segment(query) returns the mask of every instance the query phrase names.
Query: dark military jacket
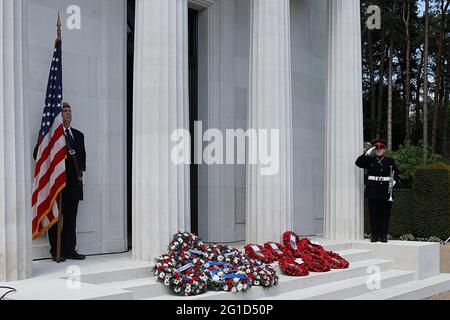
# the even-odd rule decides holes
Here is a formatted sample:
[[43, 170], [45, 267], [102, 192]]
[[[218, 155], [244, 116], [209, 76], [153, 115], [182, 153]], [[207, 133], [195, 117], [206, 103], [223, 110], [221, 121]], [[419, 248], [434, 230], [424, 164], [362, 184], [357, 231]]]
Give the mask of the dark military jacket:
[[400, 173], [393, 159], [389, 157], [385, 156], [379, 157], [375, 155], [369, 156], [363, 155], [359, 156], [355, 163], [359, 168], [365, 169], [365, 197], [369, 199], [389, 199], [389, 181], [375, 181], [369, 180], [369, 176], [382, 177], [389, 177], [390, 175], [391, 165], [394, 173], [395, 187], [397, 187], [400, 183]]

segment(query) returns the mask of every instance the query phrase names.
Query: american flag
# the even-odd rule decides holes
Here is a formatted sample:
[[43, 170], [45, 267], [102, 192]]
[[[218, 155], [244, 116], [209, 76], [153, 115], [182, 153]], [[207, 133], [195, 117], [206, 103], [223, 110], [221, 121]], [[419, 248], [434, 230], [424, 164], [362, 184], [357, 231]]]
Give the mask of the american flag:
[[58, 221], [59, 213], [57, 202], [58, 196], [66, 184], [66, 177], [65, 160], [67, 156], [66, 145], [63, 126], [62, 115], [62, 57], [61, 40], [56, 40], [55, 47], [49, 77], [38, 141], [38, 149], [34, 177], [32, 197], [32, 202], [33, 218], [32, 223], [33, 239], [36, 239], [44, 233], [53, 225]]

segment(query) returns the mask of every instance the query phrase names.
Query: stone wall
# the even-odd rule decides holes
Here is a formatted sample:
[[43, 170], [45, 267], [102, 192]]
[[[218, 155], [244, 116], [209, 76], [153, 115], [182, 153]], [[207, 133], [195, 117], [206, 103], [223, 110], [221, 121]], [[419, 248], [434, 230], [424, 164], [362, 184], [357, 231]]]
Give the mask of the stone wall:
[[[73, 118], [73, 127], [84, 132], [86, 140], [87, 162], [85, 201], [80, 203], [77, 226], [78, 238], [78, 249], [85, 254], [118, 252], [126, 250], [126, 148], [125, 142], [126, 132], [126, 57], [125, 53], [126, 29], [126, 2], [122, 0], [75, 0], [71, 1], [49, 0], [29, 0], [27, 13], [28, 29], [28, 85], [26, 92], [28, 103], [25, 107], [26, 122], [30, 125], [26, 128], [25, 137], [29, 146], [27, 152], [30, 159], [37, 137], [56, 32], [56, 20], [59, 10], [63, 24], [63, 80], [64, 100], [72, 104]], [[66, 26], [66, 8], [70, 5], [78, 5], [81, 9], [81, 30], [68, 30]], [[48, 257], [48, 242], [45, 236], [34, 242], [34, 258]], [[34, 164], [29, 160], [30, 170]]]

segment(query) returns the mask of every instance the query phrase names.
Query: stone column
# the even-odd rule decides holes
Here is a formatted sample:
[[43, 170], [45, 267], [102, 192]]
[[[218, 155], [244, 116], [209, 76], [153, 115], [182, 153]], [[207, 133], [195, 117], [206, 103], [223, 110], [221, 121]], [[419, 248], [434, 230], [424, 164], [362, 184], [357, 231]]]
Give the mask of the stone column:
[[[199, 60], [208, 62], [201, 66], [199, 81], [202, 98], [199, 96], [199, 119], [202, 123], [204, 131], [211, 129], [219, 129], [225, 138], [226, 129], [235, 129], [235, 69], [236, 65], [235, 48], [234, 0], [222, 0], [213, 4], [203, 14], [207, 14], [202, 31], [208, 36], [202, 35], [200, 39], [206, 48], [200, 49]], [[219, 242], [229, 242], [236, 241], [235, 235], [236, 221], [235, 217], [236, 203], [236, 194], [235, 177], [236, 165], [226, 163], [225, 149], [223, 155], [223, 163], [209, 164], [213, 159], [203, 159], [207, 162], [199, 166], [199, 211], [199, 235], [204, 241]]]
[[29, 177], [30, 155], [25, 155], [26, 145], [24, 137], [24, 70], [23, 39], [22, 35], [26, 2], [14, 0], [0, 0], [0, 151], [0, 282], [5, 281], [21, 280], [31, 275], [31, 205], [30, 190], [31, 186]]
[[171, 236], [178, 231], [190, 231], [189, 170], [188, 165], [177, 165], [171, 161], [171, 152], [174, 145], [171, 141], [171, 134], [178, 128], [188, 129], [188, 83], [187, 0], [137, 0], [136, 5], [136, 22], [133, 123], [133, 257], [139, 260], [151, 260], [165, 250]]
[[357, 240], [363, 237], [363, 217], [362, 172], [354, 164], [357, 157], [362, 153], [363, 143], [363, 127], [361, 50], [360, 9], [360, 2], [353, 0], [341, 0], [339, 1], [329, 1], [328, 79], [326, 147], [325, 196], [325, 218], [324, 235], [327, 239], [350, 240]]
[[[258, 130], [267, 129], [279, 129], [279, 171], [274, 175], [261, 175], [262, 164], [249, 165], [247, 171], [247, 204], [246, 237], [248, 242], [255, 242], [262, 243], [269, 240], [280, 240], [281, 233], [292, 228], [292, 120], [291, 71], [290, 20], [290, 0], [253, 0], [251, 4], [250, 67], [249, 112], [249, 128]], [[269, 143], [263, 139], [262, 143]]]

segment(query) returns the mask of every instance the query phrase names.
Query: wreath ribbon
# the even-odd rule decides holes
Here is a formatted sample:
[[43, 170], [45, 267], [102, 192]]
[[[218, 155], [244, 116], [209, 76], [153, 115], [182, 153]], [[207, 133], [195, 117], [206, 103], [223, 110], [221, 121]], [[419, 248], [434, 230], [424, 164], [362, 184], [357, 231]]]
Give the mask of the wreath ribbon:
[[205, 257], [207, 256], [207, 253], [205, 252], [200, 251], [196, 249], [192, 249], [190, 250], [189, 251], [189, 252], [197, 255], [201, 255]]
[[[222, 262], [208, 262], [203, 265], [204, 268], [208, 269], [210, 276], [212, 277], [218, 273], [223, 271], [223, 273], [220, 277], [223, 279], [231, 279], [238, 278], [242, 280], [246, 280], [247, 276], [244, 274], [237, 274], [238, 270], [232, 267], [232, 265], [228, 263]], [[222, 267], [222, 269], [217, 269], [217, 267]], [[231, 268], [227, 268], [230, 267], [231, 265]], [[213, 268], [215, 269], [210, 269]]]
[[193, 263], [189, 263], [185, 265], [176, 270], [176, 272], [180, 273], [180, 274], [189, 269], [193, 267], [194, 266]]

